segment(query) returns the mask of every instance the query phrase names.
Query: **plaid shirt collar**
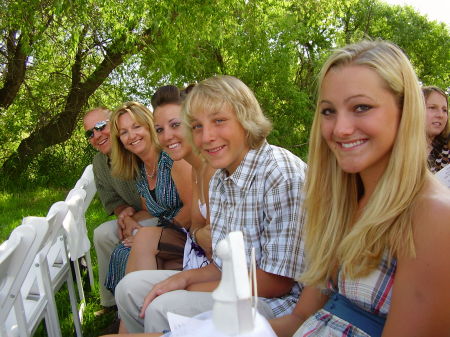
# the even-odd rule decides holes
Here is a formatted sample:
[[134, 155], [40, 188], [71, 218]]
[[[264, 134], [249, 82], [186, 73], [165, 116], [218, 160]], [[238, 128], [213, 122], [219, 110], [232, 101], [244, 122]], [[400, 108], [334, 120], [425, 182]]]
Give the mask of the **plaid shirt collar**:
[[269, 147], [269, 145], [265, 139], [263, 143], [259, 148], [249, 150], [240, 164], [232, 175], [228, 176], [225, 169], [221, 169], [217, 171], [218, 179], [218, 183], [216, 187], [220, 184], [225, 182], [230, 181], [234, 182], [240, 189], [245, 190], [249, 188], [254, 179], [258, 165], [261, 161], [261, 157], [265, 156]]

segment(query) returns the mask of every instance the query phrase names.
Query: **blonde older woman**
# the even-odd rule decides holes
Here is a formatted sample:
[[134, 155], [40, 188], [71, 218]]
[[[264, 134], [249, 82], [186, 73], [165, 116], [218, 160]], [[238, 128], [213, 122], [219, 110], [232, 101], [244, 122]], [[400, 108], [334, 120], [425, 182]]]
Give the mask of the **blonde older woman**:
[[[135, 102], [127, 102], [114, 111], [111, 117], [112, 163], [112, 174], [126, 180], [136, 180], [136, 185], [149, 216], [155, 219], [154, 224], [159, 226], [151, 228], [153, 241], [148, 243], [150, 247], [155, 247], [155, 258], [149, 262], [153, 269], [173, 269], [180, 270], [182, 266], [184, 247], [186, 237], [181, 227], [189, 228], [191, 220], [190, 216], [192, 187], [190, 182], [191, 166], [183, 160], [175, 162], [164, 152], [160, 150], [155, 133], [152, 113], [142, 104]], [[114, 292], [115, 287], [124, 275], [133, 238], [132, 233], [142, 227], [130, 216], [125, 216], [123, 220], [129, 230], [128, 238], [113, 251], [110, 261], [110, 267], [106, 282], [107, 287]], [[132, 266], [130, 270], [137, 270], [137, 266]]]

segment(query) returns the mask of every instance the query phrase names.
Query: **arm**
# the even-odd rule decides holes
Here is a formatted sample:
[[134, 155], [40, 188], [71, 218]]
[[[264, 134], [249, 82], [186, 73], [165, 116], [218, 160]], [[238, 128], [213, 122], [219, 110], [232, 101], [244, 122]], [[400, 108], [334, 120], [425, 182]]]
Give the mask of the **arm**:
[[280, 297], [286, 294], [290, 291], [294, 284], [294, 279], [270, 273], [260, 269], [256, 269], [256, 273], [258, 289], [258, 296], [267, 298], [271, 298]]
[[129, 235], [125, 235], [124, 231], [126, 230], [126, 225], [124, 221], [125, 217], [127, 217], [132, 216], [135, 212], [134, 208], [125, 204], [124, 205], [120, 205], [115, 208], [113, 213], [117, 216], [118, 232], [119, 239], [122, 240], [127, 236]]
[[207, 258], [210, 260], [212, 259], [212, 243], [211, 232], [211, 228], [210, 223], [206, 225], [197, 229], [193, 234], [199, 246], [203, 249], [205, 253]]
[[95, 182], [98, 194], [103, 206], [108, 214], [114, 213], [118, 218], [118, 226], [117, 230], [120, 240], [124, 239], [124, 235], [123, 231], [125, 228], [123, 221], [124, 216], [130, 216], [135, 213], [135, 209], [129, 205], [127, 203], [116, 190], [112, 184], [110, 168], [107, 163], [107, 158], [102, 154], [98, 154], [94, 157], [93, 164], [93, 169]]
[[124, 227], [123, 232], [123, 236], [125, 239], [133, 235], [133, 231], [142, 227], [133, 217], [127, 216], [123, 218]]
[[128, 206], [126, 201], [120, 196], [114, 188], [111, 183], [111, 174], [109, 166], [107, 164], [107, 160], [103, 154], [98, 154], [94, 157], [93, 164], [93, 168], [94, 178], [98, 195], [102, 204], [108, 215], [114, 214], [117, 215], [116, 211], [117, 207], [120, 212], [120, 208]]
[[[192, 210], [192, 217], [191, 234], [195, 239], [199, 245], [204, 251], [208, 259], [212, 260], [212, 248], [211, 227], [209, 221], [209, 182], [215, 170], [210, 167], [206, 164], [202, 164], [204, 165], [200, 171], [200, 179], [198, 183], [193, 185]], [[200, 212], [198, 204], [201, 201], [200, 192], [206, 204], [207, 213], [205, 219]], [[195, 173], [193, 169], [193, 182], [196, 178]]]
[[192, 193], [192, 184], [191, 175], [192, 167], [185, 160], [181, 160], [173, 163], [171, 174], [175, 184], [176, 188], [181, 200], [184, 204], [178, 213], [173, 219], [179, 225], [188, 229], [191, 223]]
[[[146, 308], [156, 297], [170, 291], [184, 289], [194, 291], [211, 291], [217, 287], [219, 280], [220, 282], [221, 272], [214, 264], [210, 264], [201, 268], [188, 270], [180, 272], [155, 285], [145, 298], [140, 314], [140, 317], [144, 317]], [[211, 289], [214, 285], [216, 286]]]
[[131, 212], [131, 210], [128, 214], [125, 212], [129, 209], [125, 209], [120, 215], [118, 221], [122, 228], [123, 236], [125, 239], [132, 235], [134, 229], [138, 229], [143, 226], [139, 225], [139, 221], [154, 217], [146, 210], [145, 199], [141, 197], [142, 210], [137, 212]]
[[264, 297], [279, 297], [288, 293], [294, 284], [294, 279], [300, 272], [303, 259], [303, 249], [301, 241], [301, 237], [303, 222], [301, 205], [302, 199], [301, 200], [302, 183], [300, 179], [286, 179], [282, 181], [276, 178], [275, 180], [268, 179], [264, 199], [264, 219], [262, 225], [262, 232], [260, 237], [262, 254], [259, 263], [263, 284], [258, 280], [261, 285], [260, 295]]
[[322, 294], [318, 288], [306, 286], [303, 290], [300, 298], [291, 314], [270, 320], [270, 323], [277, 336], [282, 337], [289, 337], [294, 335], [294, 334], [305, 320], [321, 308], [327, 302], [328, 297]]
[[433, 195], [419, 201], [413, 214], [414, 236], [416, 257], [398, 257], [397, 262], [397, 267], [393, 289], [391, 306], [383, 333], [383, 337], [424, 336], [448, 336], [450, 332], [450, 293], [448, 289], [450, 281], [450, 198], [447, 191], [434, 192]]

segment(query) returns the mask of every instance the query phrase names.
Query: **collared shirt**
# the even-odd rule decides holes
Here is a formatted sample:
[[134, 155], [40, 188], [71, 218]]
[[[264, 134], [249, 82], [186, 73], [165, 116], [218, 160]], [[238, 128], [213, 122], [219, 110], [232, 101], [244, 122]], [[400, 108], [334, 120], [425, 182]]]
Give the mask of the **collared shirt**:
[[[212, 246], [214, 252], [216, 244], [232, 231], [242, 231], [246, 248], [247, 264], [249, 265], [252, 247], [255, 247], [256, 266], [260, 269], [270, 273], [296, 279], [301, 271], [303, 260], [303, 245], [301, 241], [301, 235], [304, 219], [302, 206], [306, 164], [300, 159], [285, 149], [270, 145], [265, 141], [260, 148], [249, 151], [233, 174], [228, 176], [224, 169], [216, 171], [209, 184], [210, 205], [210, 217], [212, 232]], [[276, 318], [291, 312], [295, 306], [301, 291], [300, 285], [296, 282], [289, 294], [279, 298], [262, 298], [272, 309]], [[220, 269], [221, 263], [219, 258], [213, 255], [214, 262]]]
[[108, 156], [100, 152], [98, 152], [93, 159], [93, 169], [94, 177], [98, 194], [103, 206], [108, 214], [109, 215], [113, 214], [116, 207], [122, 205], [128, 205], [132, 207], [137, 211], [142, 210], [141, 199], [136, 188], [136, 182], [133, 180], [125, 180], [112, 176]]

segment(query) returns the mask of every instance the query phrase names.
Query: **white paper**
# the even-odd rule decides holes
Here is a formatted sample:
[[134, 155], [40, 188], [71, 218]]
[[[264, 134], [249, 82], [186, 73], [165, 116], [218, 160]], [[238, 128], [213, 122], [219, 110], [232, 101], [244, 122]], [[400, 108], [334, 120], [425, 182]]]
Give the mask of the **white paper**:
[[448, 165], [447, 165], [442, 169], [435, 174], [435, 175], [443, 184], [449, 188], [450, 188], [450, 164]]
[[[171, 333], [167, 334], [167, 336], [174, 337], [229, 337], [229, 336], [216, 329], [212, 320], [212, 312], [210, 311], [196, 316], [193, 318], [189, 318], [168, 312], [169, 325], [171, 326]], [[269, 323], [261, 314], [257, 313], [255, 320], [255, 326], [252, 332], [236, 335], [234, 337], [276, 337], [276, 336]], [[172, 320], [175, 320], [174, 324], [181, 323], [176, 330], [172, 330]]]
[[167, 315], [169, 326], [171, 331], [175, 331], [179, 329], [184, 329], [182, 328], [189, 326], [193, 327], [192, 326], [193, 321], [200, 321], [200, 320], [193, 318], [185, 316], [184, 316], [170, 312], [168, 312]]

